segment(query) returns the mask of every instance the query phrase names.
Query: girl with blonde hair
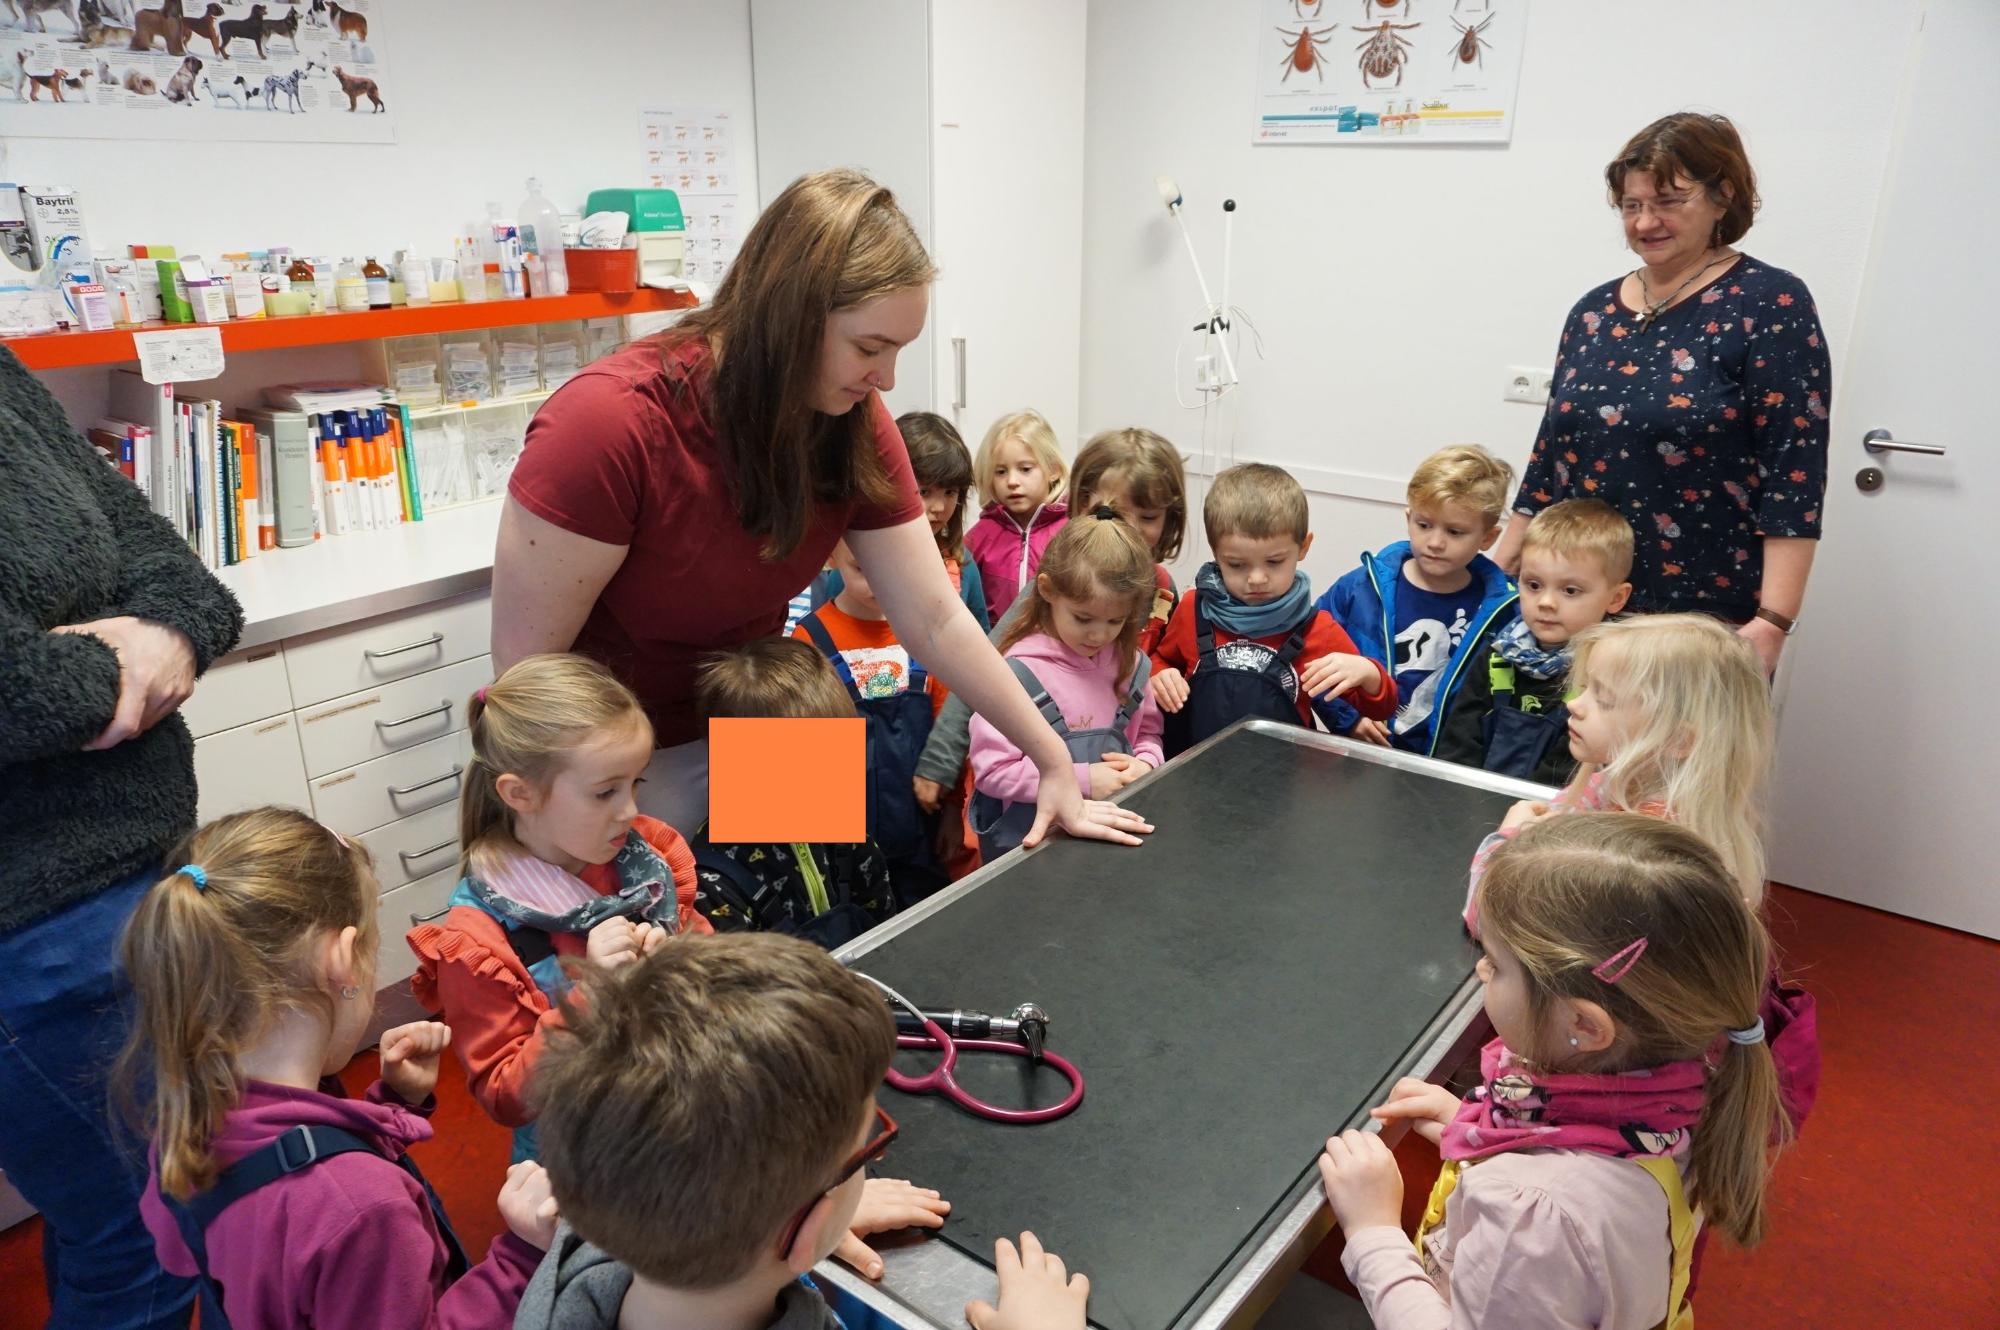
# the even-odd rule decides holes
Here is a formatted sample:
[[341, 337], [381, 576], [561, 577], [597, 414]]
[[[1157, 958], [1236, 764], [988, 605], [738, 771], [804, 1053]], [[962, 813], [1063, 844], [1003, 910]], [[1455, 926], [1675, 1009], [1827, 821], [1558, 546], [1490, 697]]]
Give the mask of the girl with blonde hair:
[[980, 568], [991, 623], [998, 625], [1014, 600], [1032, 583], [1046, 548], [1068, 517], [1065, 499], [1066, 468], [1057, 436], [1048, 421], [1037, 411], [1023, 410], [1003, 415], [989, 428], [974, 458], [974, 482], [984, 509], [967, 535], [965, 544]]
[[149, 889], [128, 924], [122, 951], [139, 1012], [117, 1076], [131, 1105], [136, 1084], [147, 1087], [140, 1115], [152, 1138], [153, 1177], [139, 1207], [165, 1269], [200, 1280], [203, 1326], [252, 1330], [299, 1325], [401, 1328], [487, 1325], [508, 1319], [555, 1232], [555, 1209], [546, 1176], [536, 1163], [516, 1164], [498, 1198], [506, 1230], [470, 1273], [444, 1211], [406, 1151], [433, 1134], [426, 1120], [450, 1030], [431, 1020], [399, 1026], [381, 1035], [381, 1077], [360, 1100], [346, 1098], [331, 1078], [356, 1055], [374, 1011], [378, 885], [366, 850], [292, 809], [265, 808], [224, 817], [197, 830], [174, 853], [179, 866]]

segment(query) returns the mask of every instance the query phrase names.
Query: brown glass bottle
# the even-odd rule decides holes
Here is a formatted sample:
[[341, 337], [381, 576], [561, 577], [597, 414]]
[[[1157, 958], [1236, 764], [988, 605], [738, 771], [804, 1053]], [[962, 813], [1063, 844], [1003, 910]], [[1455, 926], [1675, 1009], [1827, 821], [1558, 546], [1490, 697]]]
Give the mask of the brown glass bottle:
[[367, 285], [369, 304], [370, 309], [390, 309], [392, 304], [389, 272], [371, 255], [363, 266], [362, 273]]

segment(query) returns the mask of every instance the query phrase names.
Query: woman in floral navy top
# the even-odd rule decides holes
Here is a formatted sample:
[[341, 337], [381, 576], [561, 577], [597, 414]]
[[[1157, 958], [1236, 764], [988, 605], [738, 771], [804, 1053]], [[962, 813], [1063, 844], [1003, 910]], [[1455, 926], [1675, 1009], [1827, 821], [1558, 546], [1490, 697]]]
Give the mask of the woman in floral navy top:
[[[1725, 117], [1683, 113], [1662, 118], [1636, 135], [1605, 170], [1612, 202], [1620, 208], [1627, 245], [1643, 260], [1640, 269], [1588, 292], [1571, 310], [1561, 335], [1551, 398], [1515, 501], [1526, 516], [1565, 498], [1597, 497], [1620, 509], [1636, 532], [1633, 605], [1648, 611], [1704, 611], [1738, 624], [1771, 671], [1800, 608], [1822, 520], [1831, 397], [1829, 356], [1811, 295], [1800, 279], [1731, 247], [1748, 229], [1758, 203], [1753, 173], [1734, 126]], [[1513, 572], [1525, 523], [1512, 522], [1495, 557]]]

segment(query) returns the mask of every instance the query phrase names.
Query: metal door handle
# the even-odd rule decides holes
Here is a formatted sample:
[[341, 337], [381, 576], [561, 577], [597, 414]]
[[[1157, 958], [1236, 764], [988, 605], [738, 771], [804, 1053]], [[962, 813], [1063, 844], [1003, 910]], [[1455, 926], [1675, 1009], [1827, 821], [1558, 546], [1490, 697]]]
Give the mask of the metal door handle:
[[1904, 452], [1923, 455], [1944, 456], [1947, 448], [1941, 446], [1895, 441], [1891, 431], [1884, 429], [1873, 429], [1864, 434], [1862, 442], [1866, 452], [1877, 455], [1888, 452]]
[[954, 337], [952, 341], [955, 369], [955, 379], [956, 389], [952, 407], [957, 410], [965, 409], [967, 404], [966, 338]]
[[457, 842], [455, 837], [425, 849], [413, 851], [398, 851], [398, 857], [407, 865], [410, 861], [422, 858], [442, 850], [455, 847]]
[[386, 721], [379, 720], [374, 723], [379, 730], [397, 727], [440, 714], [448, 714], [453, 704], [448, 699], [435, 708], [396, 720]]
[[408, 795], [448, 781], [456, 780], [462, 773], [462, 767], [455, 763], [448, 773], [424, 782], [403, 787], [387, 787], [387, 793], [392, 797]]
[[395, 648], [380, 650], [366, 650], [363, 655], [370, 659], [379, 659], [402, 654], [413, 651], [441, 645], [444, 640], [442, 632], [434, 632], [431, 636], [423, 640]]

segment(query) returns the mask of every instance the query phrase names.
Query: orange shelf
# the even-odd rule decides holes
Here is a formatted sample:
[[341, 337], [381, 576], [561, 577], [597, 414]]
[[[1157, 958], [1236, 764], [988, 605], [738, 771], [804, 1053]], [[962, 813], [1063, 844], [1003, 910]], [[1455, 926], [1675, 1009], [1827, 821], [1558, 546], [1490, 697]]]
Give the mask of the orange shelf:
[[[219, 324], [225, 355], [265, 350], [634, 314], [692, 308], [697, 302], [690, 293], [644, 288], [625, 294], [581, 293], [562, 296], [393, 308], [386, 310], [230, 321]], [[136, 361], [133, 333], [185, 328], [196, 325], [149, 323], [140, 327], [95, 332], [73, 331], [0, 339], [31, 371]]]

